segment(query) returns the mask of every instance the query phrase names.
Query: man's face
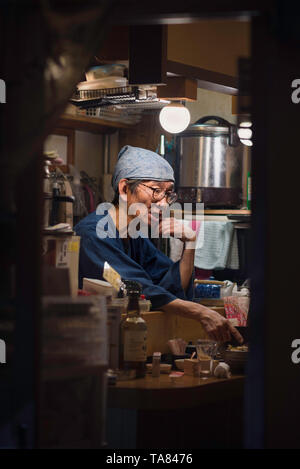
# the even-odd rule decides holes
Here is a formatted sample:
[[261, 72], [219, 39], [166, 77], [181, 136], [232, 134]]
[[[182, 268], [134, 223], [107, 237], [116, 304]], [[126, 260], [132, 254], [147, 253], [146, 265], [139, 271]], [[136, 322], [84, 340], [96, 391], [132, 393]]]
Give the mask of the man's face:
[[[145, 212], [141, 213], [141, 217], [149, 226], [152, 222], [157, 223], [158, 221], [159, 210], [169, 205], [166, 200], [166, 194], [172, 192], [174, 188], [173, 182], [167, 181], [163, 182], [151, 181], [144, 181], [138, 185], [133, 193], [128, 189], [127, 200], [128, 207], [135, 203], [139, 203], [144, 205]], [[140, 214], [137, 212], [136, 217]], [[152, 204], [152, 210], [150, 209]]]

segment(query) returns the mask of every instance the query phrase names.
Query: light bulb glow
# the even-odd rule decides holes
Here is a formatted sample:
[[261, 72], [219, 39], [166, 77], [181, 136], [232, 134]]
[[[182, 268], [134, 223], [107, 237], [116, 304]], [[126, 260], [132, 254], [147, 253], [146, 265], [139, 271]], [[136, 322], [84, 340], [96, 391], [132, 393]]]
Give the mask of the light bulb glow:
[[240, 123], [239, 126], [244, 128], [248, 128], [252, 126], [252, 122], [250, 121], [244, 121]]
[[188, 109], [181, 104], [172, 104], [162, 108], [159, 115], [159, 120], [161, 125], [163, 129], [170, 133], [176, 134], [181, 132], [187, 128], [190, 122], [190, 113]]
[[242, 139], [241, 140], [241, 142], [245, 145], [250, 146], [254, 145], [253, 144], [252, 140]]
[[239, 128], [237, 131], [238, 135], [240, 139], [251, 139], [252, 137], [252, 130], [249, 128]]

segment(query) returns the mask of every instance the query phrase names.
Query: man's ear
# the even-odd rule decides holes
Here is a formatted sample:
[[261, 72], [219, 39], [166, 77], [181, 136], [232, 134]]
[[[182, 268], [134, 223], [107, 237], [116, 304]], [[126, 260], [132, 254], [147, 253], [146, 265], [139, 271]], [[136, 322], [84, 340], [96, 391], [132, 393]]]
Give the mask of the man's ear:
[[128, 191], [127, 180], [125, 179], [121, 179], [118, 184], [119, 194], [122, 200], [125, 201], [127, 200], [127, 195]]

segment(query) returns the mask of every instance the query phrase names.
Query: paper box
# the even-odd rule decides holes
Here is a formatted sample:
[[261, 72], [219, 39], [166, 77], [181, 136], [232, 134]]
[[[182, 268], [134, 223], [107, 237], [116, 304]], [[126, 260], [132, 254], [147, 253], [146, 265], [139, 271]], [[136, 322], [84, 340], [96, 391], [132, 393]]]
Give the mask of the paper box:
[[71, 292], [72, 296], [77, 296], [78, 286], [78, 271], [79, 259], [80, 237], [69, 235], [58, 234], [56, 235], [46, 235], [43, 239], [43, 260], [45, 264], [58, 268], [69, 269]]

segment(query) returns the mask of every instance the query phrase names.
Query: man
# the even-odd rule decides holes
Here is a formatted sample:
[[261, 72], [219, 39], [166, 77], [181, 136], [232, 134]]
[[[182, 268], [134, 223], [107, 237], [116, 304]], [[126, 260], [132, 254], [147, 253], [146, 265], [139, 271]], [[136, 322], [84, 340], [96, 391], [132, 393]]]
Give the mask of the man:
[[[96, 212], [92, 213], [76, 225], [75, 231], [81, 238], [79, 269], [79, 284], [81, 288], [83, 277], [94, 278], [102, 278], [104, 262], [106, 261], [125, 279], [136, 280], [142, 284], [144, 295], [152, 302], [152, 308], [180, 315], [200, 321], [202, 325], [210, 337], [221, 342], [229, 341], [232, 335], [242, 344], [242, 337], [229, 321], [216, 312], [202, 305], [192, 302], [193, 282], [192, 276], [194, 264], [194, 242], [197, 235], [190, 229], [184, 228], [181, 222], [173, 218], [160, 219], [158, 215], [159, 211], [175, 201], [177, 197], [173, 190], [174, 186], [174, 172], [168, 162], [159, 155], [151, 151], [136, 147], [126, 146], [120, 151], [112, 180], [115, 196], [112, 204], [99, 205]], [[147, 237], [149, 226], [158, 228], [156, 233], [179, 237], [185, 246], [180, 261], [175, 263], [154, 247], [153, 243]]]

